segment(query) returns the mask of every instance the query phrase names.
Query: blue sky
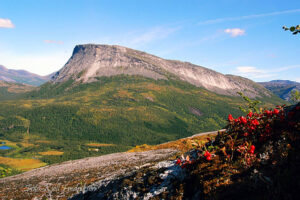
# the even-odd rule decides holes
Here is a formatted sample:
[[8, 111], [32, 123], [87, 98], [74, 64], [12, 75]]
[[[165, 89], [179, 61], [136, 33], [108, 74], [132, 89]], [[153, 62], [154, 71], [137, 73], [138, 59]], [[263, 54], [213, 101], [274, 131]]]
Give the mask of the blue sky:
[[186, 61], [218, 71], [225, 74], [234, 74], [244, 76], [256, 81], [265, 81], [277, 79], [288, 79], [300, 82], [300, 35], [295, 36], [281, 29], [283, 25], [289, 26], [300, 24], [300, 0], [294, 0], [180, 0], [68, 0], [0, 0], [0, 64], [12, 69], [25, 69], [41, 75], [45, 75], [58, 70], [67, 62], [76, 44], [94, 43], [105, 44], [117, 44], [144, 51], [165, 58]]

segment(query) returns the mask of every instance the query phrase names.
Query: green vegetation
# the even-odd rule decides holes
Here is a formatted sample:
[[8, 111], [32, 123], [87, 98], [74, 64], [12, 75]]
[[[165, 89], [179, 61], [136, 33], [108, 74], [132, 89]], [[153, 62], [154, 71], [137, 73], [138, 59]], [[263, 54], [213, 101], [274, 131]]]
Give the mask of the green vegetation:
[[296, 25], [298, 26], [293, 26], [289, 27], [283, 26], [283, 28], [285, 31], [289, 31], [293, 33], [292, 34], [296, 35], [296, 34], [300, 33], [300, 25]]
[[8, 82], [0, 81], [0, 100], [10, 100], [15, 99], [21, 96], [22, 96], [22, 94], [34, 89], [34, 87], [33, 86], [18, 84], [20, 83], [12, 83]]
[[293, 90], [291, 93], [291, 101], [294, 103], [296, 103], [300, 101], [300, 92], [297, 90]]
[[242, 112], [246, 113], [254, 111], [258, 113], [259, 111], [258, 107], [256, 106], [262, 102], [258, 100], [252, 100], [248, 97], [243, 94], [242, 92], [238, 92], [238, 93], [247, 103], [247, 104], [246, 108], [241, 107], [241, 106], [239, 107], [241, 111], [244, 111]]
[[19, 171], [15, 169], [5, 165], [1, 164], [0, 165], [0, 178], [4, 178], [5, 177], [14, 175], [20, 173]]
[[[110, 77], [101, 77], [97, 82], [82, 84], [71, 80], [60, 84], [46, 83], [38, 90], [27, 93], [14, 100], [1, 101], [0, 108], [0, 141], [5, 139], [20, 145], [10, 150], [0, 152], [0, 155], [13, 158], [35, 158], [49, 164], [68, 160], [117, 152], [125, 151], [137, 145], [146, 144], [152, 145], [189, 136], [201, 132], [222, 129], [226, 124], [226, 113], [232, 113], [235, 117], [241, 114], [238, 106], [245, 104], [239, 97], [222, 96], [178, 80], [154, 80], [138, 76], [121, 75]], [[271, 98], [266, 97], [259, 99], [268, 107], [283, 101], [275, 96]], [[60, 155], [42, 155], [38, 153], [47, 151], [59, 151], [64, 153]], [[114, 144], [95, 147], [87, 146], [88, 143]], [[23, 145], [27, 143], [32, 145]]]
[[14, 99], [17, 95], [18, 94], [8, 92], [7, 88], [5, 87], [0, 87], [0, 99], [3, 100]]

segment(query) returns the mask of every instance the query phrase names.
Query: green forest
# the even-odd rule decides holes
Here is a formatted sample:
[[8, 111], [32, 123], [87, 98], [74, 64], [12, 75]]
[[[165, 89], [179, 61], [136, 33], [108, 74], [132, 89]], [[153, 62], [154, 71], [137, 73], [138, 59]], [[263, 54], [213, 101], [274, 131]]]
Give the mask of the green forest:
[[[30, 92], [16, 95], [14, 99], [8, 100], [2, 99], [0, 105], [0, 140], [12, 141], [16, 144], [14, 148], [0, 151], [0, 156], [14, 158], [36, 158], [45, 163], [50, 164], [83, 157], [100, 155], [128, 150], [136, 145], [147, 144], [153, 145], [189, 136], [201, 132], [221, 129], [225, 126], [228, 113], [239, 116], [242, 112], [237, 108], [244, 103], [241, 97], [219, 95], [176, 79], [164, 80], [155, 80], [139, 76], [119, 75], [121, 76], [101, 77], [95, 82], [85, 84], [71, 80], [66, 82], [56, 84], [49, 82]], [[282, 100], [275, 96], [269, 97], [263, 97], [259, 99], [264, 103], [260, 106], [269, 107], [275, 104], [283, 104]], [[47, 151], [59, 151], [64, 153], [60, 155], [42, 155], [38, 153]], [[111, 144], [98, 147], [90, 147], [88, 143]], [[21, 145], [25, 143], [32, 145]]]

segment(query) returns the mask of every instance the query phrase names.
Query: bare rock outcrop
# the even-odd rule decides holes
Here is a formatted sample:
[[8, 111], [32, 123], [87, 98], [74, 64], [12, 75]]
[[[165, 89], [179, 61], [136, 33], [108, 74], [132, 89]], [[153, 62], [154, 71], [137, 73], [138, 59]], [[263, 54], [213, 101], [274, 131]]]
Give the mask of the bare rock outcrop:
[[87, 44], [85, 45], [77, 45], [74, 50], [72, 56], [63, 68], [52, 77], [52, 81], [55, 83], [67, 81], [71, 78], [77, 81], [90, 82], [96, 81], [97, 77], [106, 76], [111, 76], [123, 74], [132, 75], [139, 75], [154, 79], [170, 79], [168, 78], [178, 79], [220, 94], [229, 95], [236, 95], [236, 92], [240, 91], [244, 92], [247, 96], [253, 97], [262, 96], [270, 96], [271, 93], [266, 89], [248, 79], [236, 76], [222, 74], [212, 70], [186, 62], [171, 60], [166, 60], [147, 53], [116, 45], [105, 45]]
[[95, 190], [102, 186], [102, 184], [117, 180], [121, 177], [131, 174], [137, 171], [141, 168], [147, 168], [161, 161], [167, 160], [178, 151], [174, 149], [160, 149], [145, 152], [123, 153], [118, 153], [95, 157], [91, 157], [77, 160], [69, 161], [60, 164], [56, 164], [36, 169], [14, 176], [0, 179], [0, 199], [65, 199], [76, 194], [80, 194]]

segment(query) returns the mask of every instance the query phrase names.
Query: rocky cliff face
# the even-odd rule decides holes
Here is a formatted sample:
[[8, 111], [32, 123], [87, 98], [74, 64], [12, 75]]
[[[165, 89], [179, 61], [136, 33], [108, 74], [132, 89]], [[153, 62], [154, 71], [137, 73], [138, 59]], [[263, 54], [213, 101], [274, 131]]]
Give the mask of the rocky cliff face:
[[236, 95], [236, 91], [242, 91], [248, 96], [253, 97], [265, 95], [269, 96], [270, 92], [261, 86], [250, 80], [241, 77], [224, 75], [215, 71], [186, 62], [182, 62], [173, 60], [167, 60], [139, 51], [120, 46], [100, 45], [89, 44], [85, 45], [77, 45], [74, 50], [72, 56], [63, 68], [52, 77], [52, 82], [62, 82], [71, 78], [77, 81], [92, 82], [96, 80], [96, 77], [105, 76], [112, 76], [121, 74], [136, 75], [140, 75], [155, 79], [166, 79], [170, 78], [179, 79], [220, 94], [229, 95]]

